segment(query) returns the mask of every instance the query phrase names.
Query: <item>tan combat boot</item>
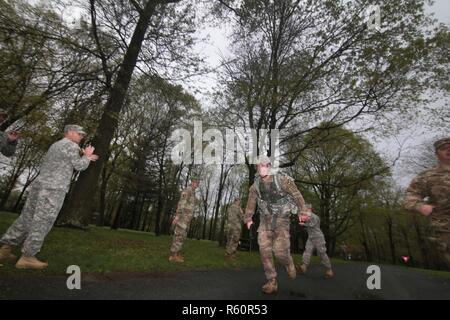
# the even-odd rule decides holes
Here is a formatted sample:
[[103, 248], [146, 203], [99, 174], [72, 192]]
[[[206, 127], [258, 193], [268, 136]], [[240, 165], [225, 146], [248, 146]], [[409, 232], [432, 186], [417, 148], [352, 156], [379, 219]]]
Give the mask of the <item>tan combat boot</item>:
[[278, 288], [276, 279], [269, 279], [266, 284], [262, 287], [262, 292], [266, 294], [273, 294], [277, 292]]
[[0, 261], [12, 261], [16, 259], [17, 259], [17, 257], [11, 253], [12, 249], [13, 248], [9, 245], [2, 245], [4, 246], [0, 247]]
[[286, 268], [288, 275], [289, 279], [293, 280], [294, 279], [296, 278], [296, 273], [297, 275], [296, 268], [293, 262], [290, 265], [286, 266]]
[[184, 257], [182, 255], [175, 253], [174, 253], [169, 256], [169, 261], [172, 262], [183, 263], [184, 261]]
[[305, 274], [307, 270], [307, 269], [306, 265], [302, 264], [296, 266], [296, 270], [298, 274]]
[[30, 257], [22, 255], [21, 257], [16, 264], [16, 268], [21, 269], [44, 269], [48, 267], [48, 263], [40, 261], [36, 258], [34, 256]]
[[334, 277], [334, 273], [333, 273], [332, 269], [327, 269], [324, 276], [329, 279], [329, 278], [333, 278]]

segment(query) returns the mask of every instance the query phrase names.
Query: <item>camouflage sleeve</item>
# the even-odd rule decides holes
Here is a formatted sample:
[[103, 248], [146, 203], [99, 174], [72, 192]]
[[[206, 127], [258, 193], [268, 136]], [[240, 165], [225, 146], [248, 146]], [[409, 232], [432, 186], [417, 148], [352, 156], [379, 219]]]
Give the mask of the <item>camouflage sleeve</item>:
[[298, 214], [300, 214], [306, 210], [304, 198], [296, 186], [293, 179], [287, 176], [283, 176], [281, 180], [281, 185], [283, 190], [290, 194], [294, 200], [298, 208], [299, 209]]
[[80, 150], [75, 144], [71, 144], [64, 148], [63, 152], [66, 153], [66, 154], [70, 161], [74, 169], [78, 171], [82, 171], [88, 168], [89, 164], [90, 164], [90, 160], [84, 154], [81, 158], [80, 155]]
[[427, 191], [426, 184], [426, 179], [424, 175], [419, 175], [414, 178], [409, 186], [406, 190], [404, 201], [403, 205], [405, 209], [410, 210], [418, 210], [419, 206], [426, 204], [423, 199], [428, 196], [429, 196]]
[[252, 220], [252, 217], [255, 211], [256, 207], [256, 201], [258, 196], [257, 193], [256, 189], [254, 185], [252, 185], [249, 190], [249, 195], [246, 207], [244, 219], [244, 223], [246, 223]]
[[0, 133], [0, 151], [4, 156], [9, 157], [13, 156], [15, 152], [17, 144], [17, 141], [10, 142], [7, 138], [7, 134], [5, 133]]
[[312, 213], [309, 220], [305, 223], [305, 226], [312, 228], [320, 224], [320, 219], [317, 215]]

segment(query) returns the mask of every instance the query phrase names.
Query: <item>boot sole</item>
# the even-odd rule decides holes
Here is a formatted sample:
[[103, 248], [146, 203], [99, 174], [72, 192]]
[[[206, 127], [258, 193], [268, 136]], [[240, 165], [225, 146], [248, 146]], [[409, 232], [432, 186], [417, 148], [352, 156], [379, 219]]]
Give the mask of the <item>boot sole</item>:
[[262, 293], [270, 295], [268, 294], [274, 294], [278, 293], [278, 290], [276, 290], [272, 292], [268, 292], [262, 291]]

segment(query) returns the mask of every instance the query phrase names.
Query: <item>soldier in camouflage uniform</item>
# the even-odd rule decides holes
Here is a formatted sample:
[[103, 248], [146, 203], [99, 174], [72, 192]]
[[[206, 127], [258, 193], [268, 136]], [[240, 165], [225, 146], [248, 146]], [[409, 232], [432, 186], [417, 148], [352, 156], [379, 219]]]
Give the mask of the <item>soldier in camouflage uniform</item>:
[[[15, 152], [18, 141], [19, 135], [20, 134], [16, 131], [11, 131], [9, 132], [0, 132], [0, 151], [4, 156], [9, 157], [13, 156]], [[0, 109], [0, 124], [2, 124], [6, 120], [8, 116], [6, 111], [2, 109]]]
[[197, 200], [195, 196], [195, 191], [198, 186], [200, 181], [199, 177], [195, 176], [191, 178], [191, 185], [187, 187], [181, 192], [181, 196], [178, 204], [175, 217], [173, 220], [172, 224], [175, 225], [173, 240], [172, 245], [170, 251], [169, 261], [174, 262], [184, 262], [184, 257], [179, 253], [185, 240], [187, 236], [188, 229], [194, 213], [194, 209], [197, 203]]
[[[248, 228], [253, 224], [252, 219], [257, 203], [260, 216], [260, 223], [258, 231], [258, 241], [261, 258], [264, 269], [267, 282], [262, 288], [262, 292], [269, 294], [277, 292], [278, 288], [276, 277], [277, 275], [273, 259], [273, 254], [280, 263], [286, 267], [289, 278], [295, 279], [296, 275], [296, 269], [290, 251], [290, 214], [299, 209], [301, 214], [306, 208], [303, 197], [297, 188], [293, 180], [286, 175], [271, 173], [271, 160], [266, 156], [260, 156], [257, 161], [257, 168], [258, 174], [253, 185], [249, 188], [249, 196], [245, 212], [245, 221]], [[294, 206], [292, 199], [296, 202]]]
[[228, 210], [227, 233], [227, 242], [225, 254], [227, 259], [235, 259], [235, 253], [237, 249], [241, 235], [243, 219], [243, 210], [242, 210], [239, 197], [238, 196]]
[[7, 231], [0, 240], [3, 245], [0, 249], [0, 259], [7, 260], [12, 260], [16, 258], [11, 253], [12, 246], [18, 246], [23, 243], [21, 258], [16, 262], [16, 267], [20, 269], [44, 269], [49, 265], [38, 260], [35, 256], [40, 250], [46, 236], [52, 227], [63, 204], [73, 173], [74, 169], [80, 171], [86, 169], [91, 161], [96, 161], [99, 157], [93, 154], [94, 148], [90, 146], [84, 149], [80, 149], [79, 144], [85, 134], [82, 127], [75, 125], [66, 125], [65, 130], [65, 137], [51, 146], [42, 161], [39, 175], [31, 187], [24, 207], [20, 216]]
[[302, 257], [303, 263], [296, 267], [298, 273], [305, 274], [310, 263], [310, 259], [314, 249], [316, 249], [319, 257], [320, 257], [322, 265], [324, 265], [326, 269], [325, 276], [327, 278], [332, 278], [334, 275], [332, 269], [330, 260], [326, 252], [326, 243], [325, 238], [320, 228], [320, 218], [316, 215], [311, 210], [302, 215], [299, 217], [300, 225], [305, 226], [308, 234], [308, 239], [305, 246], [305, 250]]
[[413, 179], [409, 187], [407, 188], [404, 203], [406, 209], [417, 211], [423, 215], [429, 217], [431, 226], [434, 234], [430, 240], [436, 244], [436, 248], [447, 265], [450, 269], [450, 137], [436, 141], [434, 144], [438, 164], [436, 167], [426, 170]]

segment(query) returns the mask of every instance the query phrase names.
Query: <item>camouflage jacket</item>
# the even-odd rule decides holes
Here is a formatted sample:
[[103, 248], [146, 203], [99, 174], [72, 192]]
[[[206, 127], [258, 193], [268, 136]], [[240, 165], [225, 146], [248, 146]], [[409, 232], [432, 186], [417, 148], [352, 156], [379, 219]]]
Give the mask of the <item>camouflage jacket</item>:
[[13, 156], [15, 152], [17, 144], [17, 140], [12, 142], [8, 141], [7, 136], [7, 134], [3, 132], [0, 132], [0, 151], [4, 156], [9, 157]]
[[198, 201], [195, 195], [195, 191], [191, 186], [187, 186], [181, 193], [180, 200], [179, 200], [176, 212], [176, 216], [178, 216], [178, 221], [177, 225], [183, 228], [186, 228], [193, 216], [194, 211], [194, 207], [196, 206]]
[[74, 142], [66, 138], [64, 138], [51, 145], [51, 146], [43, 158], [40, 169], [40, 173], [36, 181], [41, 187], [49, 189], [55, 189], [68, 191], [74, 170], [80, 171], [85, 170], [89, 166], [90, 160], [85, 156], [80, 155], [81, 151], [80, 147]]
[[407, 189], [404, 201], [404, 208], [411, 210], [418, 210], [419, 207], [424, 204], [428, 204], [435, 205], [432, 215], [441, 215], [450, 216], [450, 169], [443, 166], [437, 166], [421, 173], [413, 179], [410, 185]]
[[240, 206], [235, 203], [234, 203], [229, 207], [228, 211], [227, 228], [228, 231], [233, 230], [239, 230], [242, 228], [243, 218], [243, 211]]
[[308, 234], [308, 238], [312, 240], [325, 238], [324, 237], [323, 233], [320, 228], [320, 217], [313, 213], [311, 213], [310, 218], [304, 225]]
[[[249, 195], [246, 208], [244, 221], [247, 223], [252, 220], [252, 217], [255, 211], [256, 205], [258, 202], [258, 209], [262, 216], [260, 228], [264, 225], [270, 224], [275, 225], [274, 220], [266, 213], [277, 214], [282, 213], [276, 219], [288, 220], [288, 213], [297, 211], [299, 214], [307, 209], [305, 207], [305, 202], [300, 192], [297, 188], [292, 178], [286, 175], [272, 175], [264, 182], [260, 180], [255, 182], [249, 189]], [[273, 195], [269, 201], [261, 199], [265, 197], [263, 193], [269, 193]], [[285, 200], [290, 197], [295, 203], [295, 205]], [[279, 184], [279, 188], [276, 182], [278, 178]], [[282, 204], [278, 206], [277, 202]], [[283, 223], [288, 223], [288, 221], [284, 221]], [[296, 206], [298, 208], [292, 208]]]

